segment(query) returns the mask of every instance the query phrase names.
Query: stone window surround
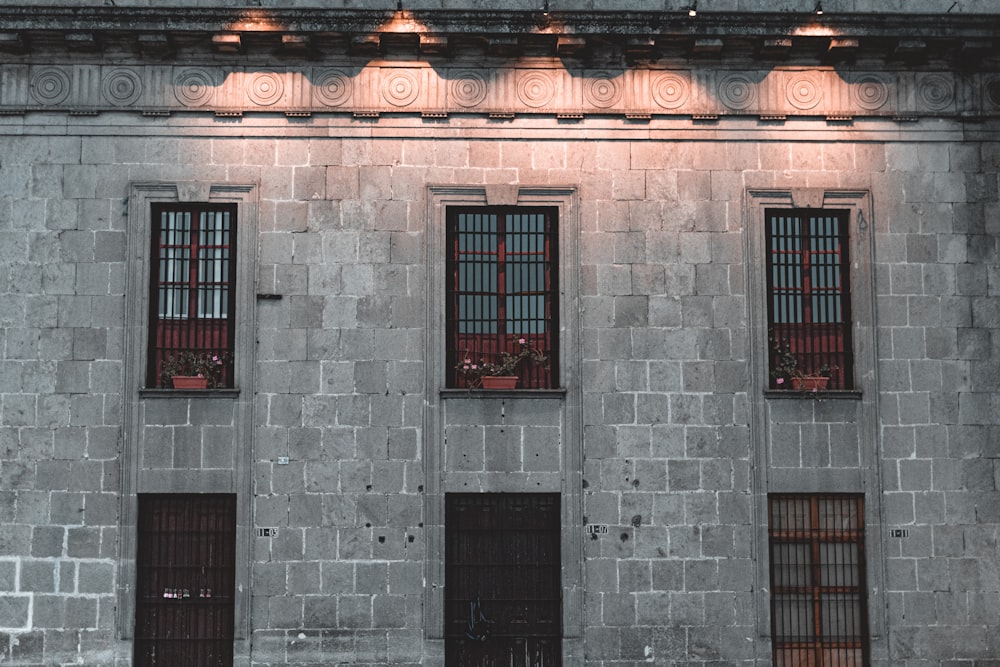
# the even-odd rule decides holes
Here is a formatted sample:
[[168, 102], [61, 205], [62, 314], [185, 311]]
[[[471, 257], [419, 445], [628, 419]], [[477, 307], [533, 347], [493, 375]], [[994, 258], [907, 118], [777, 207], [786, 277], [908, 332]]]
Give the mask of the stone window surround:
[[[865, 495], [869, 635], [873, 645], [885, 636], [886, 620], [884, 559], [879, 448], [875, 296], [874, 204], [871, 191], [864, 188], [749, 188], [744, 192], [743, 222], [748, 318], [748, 352], [747, 369], [753, 504], [752, 527], [755, 538], [752, 547], [755, 563], [754, 578], [757, 636], [769, 641], [770, 631], [767, 493], [855, 492]], [[822, 393], [822, 399], [847, 399], [858, 402], [857, 425], [861, 449], [860, 469], [803, 469], [799, 474], [772, 474], [770, 455], [770, 402], [785, 400], [815, 400], [812, 392], [768, 391], [767, 296], [765, 274], [765, 210], [771, 208], [849, 209], [855, 390]]]
[[[256, 308], [255, 300], [259, 183], [221, 183], [193, 180], [168, 182], [135, 182], [130, 184], [127, 205], [126, 325], [123, 393], [123, 432], [120, 462], [120, 495], [121, 499], [116, 618], [116, 635], [122, 639], [132, 639], [136, 612], [134, 595], [137, 505], [137, 493], [206, 493], [227, 492], [237, 494], [236, 594], [234, 620], [234, 637], [238, 640], [248, 638], [250, 631], [250, 601], [252, 505], [252, 454], [253, 392]], [[235, 203], [237, 207], [237, 229], [236, 286], [231, 295], [235, 299], [234, 388], [193, 392], [144, 389], [148, 351], [149, 295], [151, 234], [150, 213], [152, 203]], [[195, 397], [199, 400], [225, 400], [234, 402], [234, 459], [231, 474], [198, 476], [179, 472], [154, 488], [141, 488], [138, 447], [142, 429], [143, 402], [165, 400], [188, 401]]]
[[799, 188], [795, 189], [748, 189], [746, 193], [744, 223], [744, 241], [746, 256], [749, 340], [749, 374], [751, 394], [778, 398], [795, 398], [794, 392], [768, 390], [767, 298], [765, 213], [766, 209], [845, 209], [849, 211], [850, 298], [852, 303], [855, 391], [830, 392], [835, 395], [856, 399], [875, 390], [873, 381], [875, 333], [874, 322], [874, 232], [871, 194], [868, 190], [854, 189]]
[[427, 542], [425, 564], [424, 631], [428, 654], [443, 656], [444, 648], [444, 476], [443, 435], [445, 427], [445, 400], [469, 398], [468, 389], [446, 389], [445, 285], [446, 213], [448, 206], [557, 206], [559, 225], [559, 319], [560, 389], [503, 391], [506, 400], [558, 399], [561, 403], [563, 439], [561, 487], [562, 505], [561, 552], [563, 579], [563, 664], [570, 667], [583, 664], [584, 598], [583, 592], [582, 405], [579, 304], [579, 219], [578, 188], [571, 186], [510, 184], [428, 186], [426, 190], [426, 274], [427, 330], [425, 336], [425, 386], [423, 451], [425, 532]]

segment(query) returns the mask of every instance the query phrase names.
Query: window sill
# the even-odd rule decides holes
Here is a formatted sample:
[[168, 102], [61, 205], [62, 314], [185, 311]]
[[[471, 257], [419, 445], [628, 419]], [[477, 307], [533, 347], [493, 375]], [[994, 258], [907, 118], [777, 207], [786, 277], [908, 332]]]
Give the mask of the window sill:
[[774, 399], [789, 399], [800, 400], [804, 399], [821, 400], [833, 399], [840, 400], [859, 400], [864, 396], [860, 390], [826, 390], [764, 389], [763, 394], [765, 398]]
[[438, 391], [442, 399], [466, 398], [504, 398], [535, 399], [563, 399], [568, 391], [564, 388], [548, 389], [517, 388], [513, 389], [476, 389], [454, 388], [443, 388]]
[[196, 389], [151, 388], [150, 388], [139, 388], [139, 396], [145, 398], [237, 398], [240, 394], [240, 388], [218, 388]]

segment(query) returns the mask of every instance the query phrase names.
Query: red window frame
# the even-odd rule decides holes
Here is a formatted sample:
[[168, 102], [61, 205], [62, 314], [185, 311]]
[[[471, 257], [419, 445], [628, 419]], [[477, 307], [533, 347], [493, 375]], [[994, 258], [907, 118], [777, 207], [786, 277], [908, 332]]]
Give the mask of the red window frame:
[[793, 357], [797, 363], [797, 371], [804, 375], [816, 374], [828, 370], [829, 389], [854, 389], [851, 299], [850, 292], [849, 211], [828, 209], [766, 209], [765, 214], [769, 369], [770, 389], [791, 389], [793, 378], [783, 371], [782, 355]]
[[867, 614], [864, 499], [863, 494], [770, 494], [768, 498], [772, 649], [774, 667], [861, 667], [870, 664], [870, 643]]
[[151, 257], [150, 267], [147, 387], [168, 387], [162, 375], [164, 361], [183, 352], [217, 356], [223, 360], [217, 387], [233, 387], [233, 367], [235, 300], [237, 208], [235, 204], [170, 204], [152, 204]]
[[456, 369], [461, 360], [497, 362], [503, 353], [516, 354], [525, 344], [546, 357], [544, 365], [524, 359], [516, 369], [520, 388], [553, 388], [558, 374], [558, 281], [557, 256], [558, 207], [487, 206], [483, 207], [449, 207], [446, 217], [448, 250], [446, 312], [448, 387], [468, 388], [471, 382]]

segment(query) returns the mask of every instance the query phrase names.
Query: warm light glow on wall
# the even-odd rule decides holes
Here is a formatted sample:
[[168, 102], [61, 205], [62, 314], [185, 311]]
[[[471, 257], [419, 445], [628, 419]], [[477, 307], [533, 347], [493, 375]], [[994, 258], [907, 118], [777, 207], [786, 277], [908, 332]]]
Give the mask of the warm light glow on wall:
[[835, 37], [840, 35], [840, 32], [828, 26], [817, 23], [798, 27], [793, 30], [792, 35], [796, 37]]
[[247, 10], [242, 12], [229, 24], [225, 26], [225, 30], [232, 31], [279, 31], [287, 29], [287, 26], [277, 22], [269, 12], [262, 10]]
[[413, 13], [408, 10], [402, 9], [396, 9], [392, 14], [388, 21], [384, 22], [375, 28], [373, 32], [398, 33], [424, 33], [429, 32], [428, 27], [414, 18]]

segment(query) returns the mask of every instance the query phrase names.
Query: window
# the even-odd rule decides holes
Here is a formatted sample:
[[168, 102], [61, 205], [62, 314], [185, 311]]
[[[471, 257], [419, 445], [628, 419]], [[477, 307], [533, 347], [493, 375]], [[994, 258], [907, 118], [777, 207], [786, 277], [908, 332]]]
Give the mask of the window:
[[[524, 349], [538, 351], [535, 357], [523, 357], [515, 370], [522, 388], [552, 388], [556, 376], [558, 314], [557, 255], [557, 209], [553, 207], [453, 207], [447, 211], [447, 245], [448, 249], [446, 325], [448, 340], [449, 387], [470, 387], [476, 382], [458, 370], [459, 362], [469, 358], [474, 364], [500, 362], [505, 354], [517, 356]], [[545, 362], [538, 363], [538, 355], [544, 356]]]
[[768, 497], [773, 664], [777, 667], [790, 667], [824, 665], [835, 667], [858, 667], [869, 664], [869, 651], [865, 573], [863, 496], [859, 494], [803, 495], [773, 494]]
[[232, 357], [234, 342], [234, 285], [235, 277], [236, 205], [178, 204], [153, 204], [152, 209], [150, 283], [148, 388], [165, 386], [164, 363], [174, 365], [181, 359], [187, 367], [208, 362], [213, 366], [212, 386], [233, 387]]
[[543, 667], [559, 667], [562, 663], [562, 566], [560, 536], [560, 495], [545, 493], [447, 493], [445, 497], [445, 665], [529, 665]]
[[803, 209], [780, 210], [768, 209], [765, 214], [766, 234], [766, 260], [770, 387], [774, 389], [796, 388], [800, 376], [816, 375], [829, 377], [829, 389], [853, 389], [853, 361], [851, 333], [850, 266], [848, 234], [849, 211], [845, 210]]
[[211, 665], [215, 667], [227, 667], [233, 665], [236, 532], [236, 496], [232, 494], [140, 494], [138, 500], [137, 542], [135, 591], [136, 603], [134, 665], [173, 667], [180, 665]]

